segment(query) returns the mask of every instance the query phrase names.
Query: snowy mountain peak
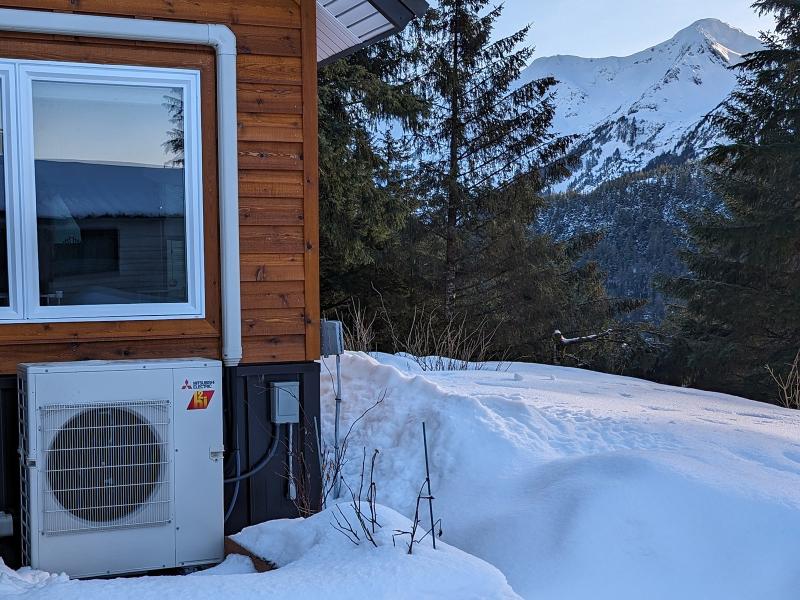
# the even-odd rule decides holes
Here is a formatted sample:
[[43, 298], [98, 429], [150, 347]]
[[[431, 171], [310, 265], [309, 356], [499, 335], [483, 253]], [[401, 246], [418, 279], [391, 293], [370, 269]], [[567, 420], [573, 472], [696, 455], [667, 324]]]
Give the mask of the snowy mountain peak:
[[736, 74], [728, 67], [739, 62], [742, 56], [763, 47], [758, 39], [717, 19], [702, 19], [679, 31], [669, 40], [626, 57], [586, 58], [562, 55], [537, 59], [523, 72], [521, 83], [545, 76], [554, 76], [559, 83], [554, 89], [557, 110], [553, 125], [556, 134], [577, 136], [576, 146], [583, 151], [582, 164], [568, 181], [559, 185], [556, 192], [569, 188], [584, 192], [623, 174], [640, 170], [660, 161], [698, 157], [714, 140], [714, 134], [701, 125], [704, 117], [718, 107], [736, 85]]
[[712, 18], [705, 18], [697, 21], [688, 27], [678, 32], [670, 41], [674, 40], [685, 43], [695, 43], [699, 41], [708, 42], [714, 46], [725, 49], [733, 57], [740, 57], [745, 54], [761, 49], [760, 41], [747, 33], [720, 20]]

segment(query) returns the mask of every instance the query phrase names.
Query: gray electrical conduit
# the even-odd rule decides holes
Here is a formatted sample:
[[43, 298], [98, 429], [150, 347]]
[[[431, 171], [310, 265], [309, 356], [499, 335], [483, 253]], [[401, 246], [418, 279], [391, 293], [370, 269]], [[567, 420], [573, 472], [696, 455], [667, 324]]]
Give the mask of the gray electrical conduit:
[[234, 477], [224, 479], [224, 484], [235, 483], [234, 493], [225, 514], [225, 521], [232, 515], [233, 508], [238, 498], [240, 482], [253, 476], [262, 470], [276, 454], [279, 445], [280, 433], [280, 425], [273, 423], [271, 443], [265, 455], [247, 472], [241, 474], [241, 464], [240, 451], [238, 447], [238, 426], [236, 429], [237, 433], [236, 438], [236, 453], [235, 455], [236, 473]]
[[[224, 522], [227, 522], [231, 515], [238, 498], [241, 482], [237, 480], [235, 483], [234, 491], [224, 516]], [[241, 464], [240, 452], [237, 447], [235, 454], [236, 476], [240, 476]]]

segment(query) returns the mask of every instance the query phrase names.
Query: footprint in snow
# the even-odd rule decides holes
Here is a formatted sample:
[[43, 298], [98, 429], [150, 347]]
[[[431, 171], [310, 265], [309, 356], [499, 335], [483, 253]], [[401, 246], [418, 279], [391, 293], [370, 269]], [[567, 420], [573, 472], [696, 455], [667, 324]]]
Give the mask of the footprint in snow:
[[679, 412], [679, 410], [677, 409], [672, 408], [653, 405], [645, 407], [653, 411], [664, 412]]
[[727, 410], [716, 408], [702, 407], [701, 410], [708, 412], [714, 413], [729, 414], [727, 415], [733, 414], [732, 412]]
[[765, 419], [768, 421], [773, 421], [777, 419], [771, 415], [760, 413], [738, 412], [737, 411], [736, 415], [744, 417], [749, 417], [761, 419]]
[[722, 421], [710, 418], [702, 417], [697, 417], [698, 420], [714, 424], [723, 425], [727, 425], [727, 423]]
[[796, 463], [800, 463], [800, 452], [792, 451], [785, 451], [783, 454], [784, 457], [789, 460]]
[[[733, 455], [745, 460], [762, 465], [769, 469], [794, 474], [799, 474], [798, 470], [785, 465], [766, 454], [761, 453], [754, 449], [742, 448], [730, 449], [730, 451]], [[797, 465], [798, 461], [790, 459]], [[787, 458], [786, 453], [782, 455]]]

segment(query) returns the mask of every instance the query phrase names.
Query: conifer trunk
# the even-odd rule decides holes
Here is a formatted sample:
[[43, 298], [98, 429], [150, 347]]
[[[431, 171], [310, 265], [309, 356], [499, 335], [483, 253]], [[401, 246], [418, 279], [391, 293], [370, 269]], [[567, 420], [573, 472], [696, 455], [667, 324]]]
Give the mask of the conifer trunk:
[[445, 318], [449, 321], [453, 318], [455, 309], [457, 258], [457, 222], [459, 202], [459, 188], [458, 184], [459, 174], [458, 154], [459, 144], [458, 126], [459, 120], [459, 77], [458, 70], [459, 48], [459, 28], [458, 23], [460, 11], [460, 3], [456, 2], [453, 20], [451, 24], [453, 41], [451, 69], [452, 67], [450, 102], [451, 125], [449, 135], [449, 163], [447, 209], [445, 272]]

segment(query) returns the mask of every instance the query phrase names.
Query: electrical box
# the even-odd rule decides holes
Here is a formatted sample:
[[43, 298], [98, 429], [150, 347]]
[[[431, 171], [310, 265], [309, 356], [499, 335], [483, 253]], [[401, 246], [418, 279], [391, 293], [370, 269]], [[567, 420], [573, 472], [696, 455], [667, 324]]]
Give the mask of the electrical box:
[[343, 327], [341, 321], [326, 320], [322, 320], [320, 324], [321, 340], [321, 354], [325, 357], [333, 355], [340, 355], [344, 353], [344, 348]]
[[286, 382], [275, 382], [271, 384], [270, 392], [271, 396], [271, 418], [272, 422], [277, 424], [292, 423], [299, 423], [300, 419], [300, 402], [299, 404], [300, 393], [299, 382], [295, 381], [290, 381]]
[[11, 515], [5, 512], [0, 512], [0, 537], [9, 537], [13, 536], [14, 532], [13, 525], [13, 519]]

